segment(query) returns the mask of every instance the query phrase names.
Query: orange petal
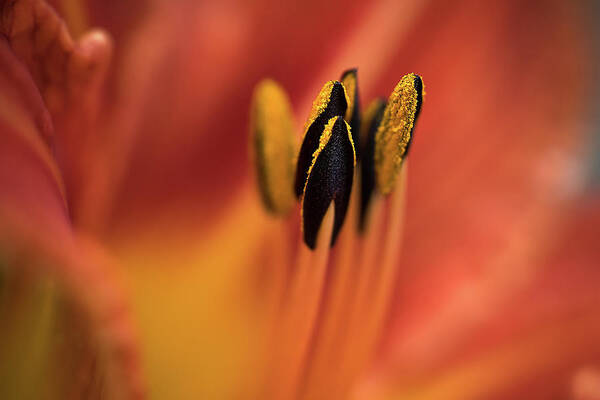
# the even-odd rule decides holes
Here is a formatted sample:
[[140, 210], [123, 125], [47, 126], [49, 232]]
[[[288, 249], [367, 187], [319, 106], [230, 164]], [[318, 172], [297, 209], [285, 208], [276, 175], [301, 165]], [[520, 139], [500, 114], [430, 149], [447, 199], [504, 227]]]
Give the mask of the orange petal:
[[77, 218], [82, 206], [80, 201], [81, 193], [87, 182], [96, 157], [98, 142], [95, 126], [100, 105], [101, 87], [111, 53], [111, 40], [103, 31], [90, 31], [76, 42], [72, 39], [64, 23], [46, 2], [39, 0], [20, 0], [5, 6], [2, 10], [2, 19], [1, 28], [13, 52], [26, 66], [34, 80], [47, 108], [52, 116], [55, 132], [54, 136], [46, 139], [54, 146], [58, 163], [65, 181], [71, 214]]
[[34, 398], [56, 395], [57, 398], [81, 397], [84, 390], [98, 391], [105, 390], [116, 395], [120, 393], [139, 397], [143, 392], [137, 358], [137, 349], [125, 304], [108, 262], [101, 259], [95, 246], [73, 232], [67, 209], [61, 176], [46, 139], [52, 138], [52, 126], [46, 122], [47, 112], [29, 75], [3, 39], [0, 43], [0, 65], [3, 70], [0, 80], [0, 188], [0, 255], [3, 275], [2, 320], [11, 320], [0, 341], [7, 351], [2, 351], [2, 365], [12, 366], [0, 372], [12, 384], [3, 386], [1, 397], [11, 397], [28, 393]]
[[[382, 380], [382, 374], [363, 386], [363, 394], [369, 398], [395, 398], [422, 399], [437, 398], [441, 393], [448, 399], [494, 399], [517, 398], [545, 399], [568, 394], [573, 386], [581, 386], [580, 371], [600, 363], [600, 345], [597, 339], [600, 332], [600, 320], [597, 311], [600, 306], [600, 270], [596, 267], [599, 254], [597, 247], [598, 227], [600, 223], [600, 197], [586, 199], [567, 213], [568, 218], [560, 226], [560, 234], [553, 248], [541, 262], [544, 273], [515, 293], [510, 300], [480, 315], [478, 323], [471, 325], [470, 331], [457, 346], [456, 351], [428, 365], [416, 364], [409, 360], [403, 365], [395, 364], [395, 371]], [[444, 335], [439, 335], [439, 341], [445, 341]], [[473, 311], [465, 308], [464, 313]]]
[[538, 260], [553, 242], [564, 207], [576, 200], [583, 171], [582, 149], [585, 144], [581, 121], [585, 120], [586, 87], [591, 78], [587, 67], [590, 63], [583, 27], [571, 5], [559, 1], [523, 4], [517, 1], [509, 1], [487, 6], [468, 0], [449, 8], [431, 4], [398, 54], [412, 54], [393, 63], [394, 70], [414, 70], [426, 77], [428, 94], [412, 148], [410, 181], [408, 189], [406, 238], [402, 257], [394, 319], [389, 345], [396, 348], [395, 356], [417, 363], [427, 363], [459, 347], [460, 340], [483, 315], [509, 299], [513, 294], [544, 271]]
[[[111, 147], [106, 151], [110, 156], [108, 168], [115, 169], [114, 176], [95, 193], [106, 197], [104, 209], [97, 211], [97, 220], [134, 231], [142, 230], [158, 215], [163, 219], [181, 220], [181, 216], [171, 214], [174, 209], [185, 209], [184, 219], [195, 218], [197, 224], [208, 226], [221, 218], [237, 195], [237, 190], [248, 178], [249, 164], [247, 153], [248, 108], [253, 86], [267, 74], [283, 82], [295, 101], [309, 93], [316, 82], [313, 74], [327, 66], [331, 59], [337, 55], [337, 45], [344, 42], [363, 11], [371, 5], [350, 7], [344, 2], [305, 2], [294, 8], [279, 4], [226, 2], [200, 3], [178, 2], [177, 7], [161, 2], [149, 6], [128, 36], [128, 40], [117, 44], [115, 87], [105, 134], [111, 138]], [[321, 33], [326, 29], [332, 40], [323, 41]], [[313, 51], [316, 46], [325, 47], [321, 53]]]

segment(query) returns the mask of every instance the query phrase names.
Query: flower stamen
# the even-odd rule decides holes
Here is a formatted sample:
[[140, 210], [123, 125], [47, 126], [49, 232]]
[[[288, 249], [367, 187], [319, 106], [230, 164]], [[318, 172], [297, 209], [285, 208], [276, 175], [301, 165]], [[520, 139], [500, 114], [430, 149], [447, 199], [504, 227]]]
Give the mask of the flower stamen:
[[362, 159], [360, 165], [360, 183], [361, 187], [360, 196], [360, 208], [359, 231], [364, 232], [369, 205], [375, 186], [375, 168], [374, 164], [375, 136], [381, 122], [386, 104], [385, 100], [381, 98], [377, 98], [371, 102], [364, 114], [363, 123], [361, 130], [361, 149]]
[[375, 163], [377, 187], [382, 194], [389, 194], [392, 190], [401, 166], [409, 148], [416, 119], [420, 111], [423, 95], [423, 85], [420, 76], [412, 73], [404, 76], [397, 85], [388, 100], [381, 122], [375, 136]]
[[327, 122], [332, 118], [338, 116], [344, 116], [348, 106], [349, 100], [343, 85], [338, 81], [329, 81], [324, 86], [313, 103], [312, 109], [305, 126], [305, 131], [297, 162], [295, 189], [296, 196], [300, 197], [303, 193], [308, 176], [308, 171], [312, 162], [312, 156], [319, 146], [320, 137]]
[[356, 158], [349, 125], [339, 116], [330, 119], [325, 126], [319, 138], [319, 144], [312, 156], [312, 161], [309, 167], [302, 197], [302, 228], [305, 242], [310, 248], [314, 248], [317, 235], [320, 229], [322, 220], [331, 202], [335, 204], [335, 218], [331, 241], [331, 246], [333, 246], [344, 221], [351, 193]]
[[296, 152], [293, 116], [289, 99], [282, 87], [272, 80], [266, 79], [259, 83], [254, 91], [250, 114], [251, 118], [250, 126], [252, 139], [251, 148], [251, 154], [254, 159], [259, 190], [264, 204], [267, 210], [276, 215], [285, 215], [290, 211], [294, 203], [293, 189], [295, 150]]
[[340, 79], [340, 80], [345, 88], [348, 98], [348, 107], [346, 112], [345, 119], [349, 124], [351, 128], [353, 141], [356, 145], [356, 149], [357, 159], [360, 159], [360, 152], [358, 144], [360, 136], [361, 120], [360, 105], [357, 76], [357, 68], [345, 70]]
[[[383, 99], [374, 99], [365, 113], [361, 112], [358, 96], [357, 71], [353, 69], [342, 73], [341, 81], [328, 81], [317, 96], [305, 127], [305, 131], [300, 149], [293, 188], [300, 200], [300, 227], [302, 232], [296, 252], [295, 261], [281, 268], [285, 271], [277, 277], [271, 298], [276, 302], [270, 313], [272, 353], [264, 365], [268, 387], [262, 398], [286, 399], [347, 398], [356, 379], [368, 366], [381, 333], [393, 292], [403, 225], [407, 169], [406, 157], [423, 98], [421, 77], [408, 73], [398, 84], [387, 102]], [[298, 221], [294, 219], [280, 220], [281, 230], [287, 240], [293, 237]], [[272, 268], [284, 262], [289, 251], [282, 249], [281, 254], [274, 252], [270, 255]], [[253, 131], [264, 135], [269, 128], [255, 124]], [[360, 140], [361, 159], [356, 169], [358, 143], [354, 140]], [[282, 135], [285, 130], [272, 128], [269, 134]], [[262, 142], [256, 141], [256, 147], [265, 146]], [[338, 245], [330, 251], [339, 235]], [[272, 232], [276, 241], [278, 229]], [[357, 178], [361, 184], [352, 186]]]
[[358, 276], [358, 287], [354, 296], [350, 313], [350, 322], [347, 328], [349, 333], [344, 355], [340, 360], [341, 364], [347, 366], [340, 373], [341, 382], [354, 378], [362, 371], [369, 359], [380, 336], [392, 294], [400, 253], [399, 249], [404, 223], [404, 216], [406, 192], [406, 180], [408, 169], [408, 161], [400, 167], [399, 175], [394, 183], [396, 187], [390, 196], [375, 195], [373, 201], [369, 224], [360, 251], [360, 258]]
[[321, 301], [330, 251], [330, 236], [335, 224], [334, 207], [332, 203], [326, 211], [313, 250], [300, 243], [292, 278], [284, 303], [282, 307], [278, 326], [276, 330], [275, 338], [278, 343], [272, 368], [273, 380], [271, 398], [280, 399], [292, 398], [297, 389], [300, 380], [302, 369], [315, 325]]

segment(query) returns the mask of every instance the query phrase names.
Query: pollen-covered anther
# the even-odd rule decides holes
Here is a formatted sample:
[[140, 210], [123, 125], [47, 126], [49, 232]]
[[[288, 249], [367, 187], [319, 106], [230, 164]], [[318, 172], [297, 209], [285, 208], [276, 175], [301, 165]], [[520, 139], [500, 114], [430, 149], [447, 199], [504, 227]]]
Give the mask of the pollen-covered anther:
[[357, 68], [345, 70], [340, 79], [346, 90], [348, 101], [348, 107], [345, 116], [345, 120], [350, 124], [352, 131], [352, 135], [354, 143], [357, 144], [356, 150], [357, 158], [360, 158], [361, 149], [358, 146], [361, 129], [361, 121], [360, 102], [357, 77]]
[[361, 156], [360, 169], [360, 204], [359, 227], [361, 233], [365, 229], [370, 201], [375, 187], [374, 151], [375, 143], [375, 135], [381, 123], [386, 104], [385, 98], [377, 98], [370, 103], [365, 112], [362, 119], [360, 142], [360, 152]]
[[374, 159], [377, 187], [381, 193], [388, 194], [392, 191], [402, 163], [406, 157], [412, 139], [415, 123], [419, 113], [423, 97], [423, 84], [420, 76], [412, 73], [404, 76], [397, 85], [389, 98], [380, 124], [375, 135], [375, 148]]
[[290, 102], [284, 90], [273, 80], [267, 79], [260, 82], [256, 87], [254, 92], [250, 115], [251, 143], [251, 151], [256, 170], [259, 188], [263, 202], [267, 210], [277, 215], [285, 215], [290, 211], [295, 201], [293, 189], [295, 150], [294, 125]]
[[305, 243], [311, 248], [315, 247], [316, 239], [326, 212], [333, 200], [334, 206], [334, 221], [331, 239], [331, 247], [335, 244], [337, 236], [343, 224], [348, 207], [352, 187], [354, 171], [356, 160], [354, 144], [352, 139], [350, 126], [344, 120], [342, 115], [329, 119], [318, 138], [317, 147], [312, 155], [310, 165], [307, 172], [307, 178], [303, 188], [302, 205], [302, 226]]
[[312, 163], [313, 155], [318, 148], [321, 135], [325, 126], [330, 119], [337, 116], [344, 116], [348, 106], [349, 100], [345, 89], [342, 83], [338, 81], [329, 81], [323, 87], [314, 102], [308, 119], [305, 125], [305, 129], [302, 143], [298, 157], [295, 182], [295, 192], [298, 197], [302, 195], [308, 175], [308, 171]]

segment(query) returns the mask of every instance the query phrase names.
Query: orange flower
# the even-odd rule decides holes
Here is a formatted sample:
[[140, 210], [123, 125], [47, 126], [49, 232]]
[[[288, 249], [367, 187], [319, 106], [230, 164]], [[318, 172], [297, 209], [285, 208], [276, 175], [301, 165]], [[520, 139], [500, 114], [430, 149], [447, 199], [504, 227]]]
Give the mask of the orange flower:
[[[124, 2], [110, 6], [103, 2], [55, 1], [52, 7], [39, 0], [0, 1], [0, 318], [0, 397], [5, 398], [343, 398], [512, 398], [589, 397], [597, 385], [600, 359], [598, 305], [597, 196], [585, 190], [587, 104], [593, 104], [593, 35], [585, 23], [583, 5], [554, 1], [482, 3], [472, 0], [455, 2], [383, 1], [354, 5], [339, 1], [272, 4], [268, 2]], [[397, 186], [389, 197], [375, 197], [366, 233], [358, 235], [358, 199], [355, 192], [335, 247], [319, 245], [313, 253], [301, 241], [299, 208], [292, 206], [289, 219], [273, 217], [263, 208], [247, 155], [249, 112], [254, 85], [263, 78], [274, 77], [289, 94], [299, 133], [320, 87], [349, 67], [357, 67], [363, 105], [379, 95], [388, 95], [401, 76], [412, 71], [424, 77], [428, 94], [410, 152], [410, 170], [402, 168], [404, 188]], [[320, 228], [333, 224], [329, 213]]]

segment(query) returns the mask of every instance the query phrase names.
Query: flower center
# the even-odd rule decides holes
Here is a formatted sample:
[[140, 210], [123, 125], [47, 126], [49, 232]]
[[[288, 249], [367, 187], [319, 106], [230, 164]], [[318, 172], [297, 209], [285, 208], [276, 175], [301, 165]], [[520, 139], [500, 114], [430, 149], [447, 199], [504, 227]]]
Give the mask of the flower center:
[[[302, 230], [301, 238], [292, 255], [273, 255], [272, 271], [278, 278], [272, 288], [272, 300], [267, 356], [263, 368], [267, 391], [260, 398], [286, 399], [335, 398], [347, 398], [353, 383], [372, 359], [390, 301], [398, 259], [398, 246], [401, 241], [407, 168], [406, 158], [423, 98], [423, 84], [419, 75], [409, 74], [401, 79], [387, 101], [375, 99], [362, 114], [360, 108], [356, 68], [343, 73], [340, 81], [328, 81], [318, 94], [306, 123], [297, 158], [293, 156], [296, 140], [292, 129], [293, 119], [285, 92], [273, 80], [264, 81], [257, 86], [252, 103], [251, 142], [259, 189], [266, 209], [279, 218], [284, 238]], [[300, 214], [300, 224], [294, 217], [293, 209]], [[293, 207], [294, 191], [300, 205]]]

